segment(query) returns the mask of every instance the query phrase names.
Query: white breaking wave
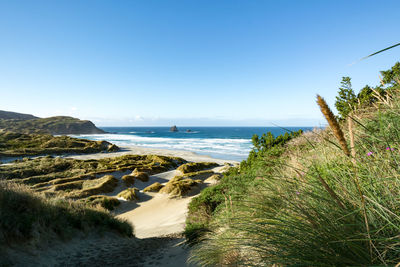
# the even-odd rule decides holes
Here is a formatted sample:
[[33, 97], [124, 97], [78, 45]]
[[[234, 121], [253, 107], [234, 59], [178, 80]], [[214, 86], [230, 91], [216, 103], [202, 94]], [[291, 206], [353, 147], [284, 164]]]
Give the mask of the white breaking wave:
[[95, 135], [80, 135], [75, 137], [90, 139], [91, 140], [105, 140], [114, 143], [119, 146], [137, 146], [155, 148], [175, 150], [182, 150], [194, 152], [202, 154], [211, 155], [211, 156], [217, 154], [222, 156], [225, 155], [230, 158], [239, 159], [246, 159], [252, 147], [251, 139], [234, 139], [212, 138], [177, 138], [155, 137], [145, 137], [129, 134], [97, 134]]

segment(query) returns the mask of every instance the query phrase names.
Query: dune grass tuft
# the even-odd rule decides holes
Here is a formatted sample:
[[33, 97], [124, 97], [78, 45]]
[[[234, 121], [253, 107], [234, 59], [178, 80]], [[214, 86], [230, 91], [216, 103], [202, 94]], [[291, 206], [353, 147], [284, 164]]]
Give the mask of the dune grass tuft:
[[134, 177], [134, 179], [138, 179], [143, 182], [148, 182], [149, 180], [149, 176], [147, 172], [144, 172], [140, 171], [136, 168], [131, 174], [132, 175], [129, 175]]
[[177, 170], [181, 171], [183, 174], [201, 171], [206, 169], [210, 169], [219, 166], [217, 163], [211, 162], [190, 162], [192, 163], [187, 163], [182, 165], [177, 168]]
[[129, 188], [119, 193], [117, 196], [118, 197], [124, 198], [126, 200], [131, 201], [138, 200], [139, 198], [138, 194], [139, 190], [136, 188]]
[[193, 187], [193, 186], [197, 185], [203, 181], [199, 180], [195, 180], [188, 178], [184, 178], [180, 176], [176, 176], [166, 183], [164, 187], [160, 189], [160, 193], [168, 194], [173, 197], [180, 197], [186, 195]]
[[159, 183], [160, 182], [156, 182], [152, 184], [143, 189], [143, 192], [158, 192], [165, 186]]
[[118, 183], [118, 179], [111, 175], [106, 175], [101, 178], [92, 180], [87, 180], [83, 181], [81, 190], [71, 192], [68, 196], [69, 197], [74, 198], [78, 198], [87, 197], [91, 195], [94, 195], [102, 193], [107, 193], [111, 192], [117, 187]]

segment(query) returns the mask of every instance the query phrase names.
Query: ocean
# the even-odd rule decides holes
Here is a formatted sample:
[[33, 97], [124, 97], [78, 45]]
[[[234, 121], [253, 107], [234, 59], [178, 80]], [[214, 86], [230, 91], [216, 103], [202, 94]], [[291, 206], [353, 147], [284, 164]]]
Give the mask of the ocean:
[[[287, 131], [278, 127], [178, 127], [179, 132], [170, 132], [170, 127], [98, 127], [107, 132], [106, 134], [86, 135], [80, 135], [76, 137], [94, 140], [105, 140], [120, 146], [136, 146], [165, 149], [190, 151], [198, 154], [205, 155], [220, 159], [241, 161], [246, 159], [252, 148], [251, 138], [255, 134], [260, 136], [264, 133], [270, 132], [275, 136], [285, 133]], [[312, 127], [287, 127], [288, 130], [295, 131], [301, 129], [305, 131], [312, 130]]]

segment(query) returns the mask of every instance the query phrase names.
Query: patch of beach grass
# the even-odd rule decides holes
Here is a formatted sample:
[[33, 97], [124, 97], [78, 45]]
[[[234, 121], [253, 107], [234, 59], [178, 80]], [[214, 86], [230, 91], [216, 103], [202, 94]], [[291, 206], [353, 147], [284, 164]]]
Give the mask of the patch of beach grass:
[[46, 198], [39, 194], [32, 191], [27, 187], [22, 185], [7, 181], [0, 181], [0, 244], [5, 245], [20, 244], [26, 242], [35, 243], [39, 244], [41, 241], [52, 239], [56, 236], [62, 239], [67, 239], [71, 238], [80, 232], [85, 232], [98, 233], [106, 231], [114, 231], [125, 236], [132, 236], [133, 230], [132, 226], [128, 223], [115, 218], [102, 208], [89, 208], [86, 204], [55, 198]]
[[184, 178], [180, 176], [176, 176], [167, 182], [164, 187], [159, 190], [160, 193], [168, 194], [172, 197], [180, 197], [184, 196], [191, 191], [192, 188], [197, 185], [202, 183], [202, 181], [200, 180], [195, 180], [188, 178]]
[[143, 192], [158, 192], [165, 186], [159, 183], [160, 182], [156, 182], [151, 185], [150, 185], [143, 189]]
[[177, 170], [181, 171], [183, 174], [196, 172], [201, 171], [206, 169], [210, 169], [219, 166], [217, 163], [211, 162], [190, 162], [192, 163], [187, 163], [182, 165], [177, 168]]
[[118, 197], [124, 198], [125, 200], [132, 201], [138, 200], [139, 198], [138, 194], [139, 190], [136, 188], [129, 188], [119, 193], [117, 196]]
[[68, 194], [68, 197], [73, 198], [81, 198], [103, 193], [107, 193], [111, 192], [117, 187], [118, 183], [118, 179], [111, 175], [106, 175], [101, 178], [92, 180], [87, 180], [83, 181], [82, 185], [82, 189], [77, 191], [74, 191]]
[[108, 210], [112, 210], [119, 205], [120, 205], [120, 201], [117, 198], [108, 196], [100, 195], [95, 195], [88, 197], [81, 200], [83, 202], [87, 204], [88, 205], [95, 207], [99, 206]]

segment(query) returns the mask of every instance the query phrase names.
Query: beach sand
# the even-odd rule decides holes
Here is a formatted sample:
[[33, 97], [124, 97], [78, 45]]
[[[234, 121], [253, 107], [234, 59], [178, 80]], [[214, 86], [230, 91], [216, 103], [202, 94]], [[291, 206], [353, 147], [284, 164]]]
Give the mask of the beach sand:
[[230, 160], [218, 159], [210, 157], [211, 156], [197, 154], [193, 152], [177, 150], [158, 149], [154, 148], [148, 148], [136, 146], [130, 146], [128, 147], [120, 147], [120, 151], [116, 152], [104, 153], [99, 153], [80, 155], [68, 155], [67, 157], [79, 159], [95, 159], [113, 157], [131, 154], [142, 155], [150, 155], [148, 154], [158, 155], [180, 157], [188, 161], [195, 162], [215, 162], [219, 164], [229, 163], [232, 164], [238, 164], [238, 161]]

